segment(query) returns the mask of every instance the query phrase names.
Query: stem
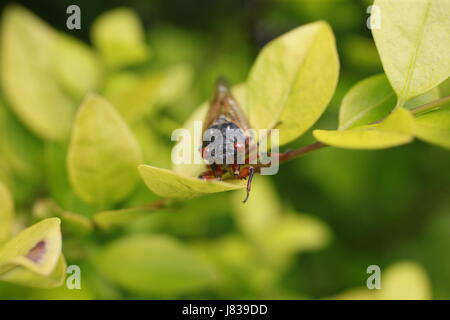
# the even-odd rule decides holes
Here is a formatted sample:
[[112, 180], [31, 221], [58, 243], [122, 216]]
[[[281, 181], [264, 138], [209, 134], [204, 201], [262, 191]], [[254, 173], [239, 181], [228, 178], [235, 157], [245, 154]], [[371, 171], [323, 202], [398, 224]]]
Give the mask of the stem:
[[[312, 151], [329, 146], [317, 141], [309, 145], [305, 146], [280, 154], [280, 163], [283, 163], [293, 159], [301, 156]], [[416, 114], [428, 111], [440, 106], [445, 103], [450, 101], [450, 96], [447, 96], [431, 102], [414, 108], [410, 110], [413, 114]], [[380, 120], [373, 123], [381, 122], [383, 120]]]
[[429, 111], [449, 101], [450, 101], [450, 96], [447, 96], [439, 99], [420, 106], [416, 107], [412, 109], [411, 110], [412, 113], [415, 114], [424, 112]]
[[293, 159], [304, 155], [305, 154], [315, 150], [323, 148], [329, 146], [320, 142], [317, 141], [313, 143], [306, 146], [301, 147], [297, 149], [291, 150], [284, 153], [280, 154], [280, 163], [283, 163]]

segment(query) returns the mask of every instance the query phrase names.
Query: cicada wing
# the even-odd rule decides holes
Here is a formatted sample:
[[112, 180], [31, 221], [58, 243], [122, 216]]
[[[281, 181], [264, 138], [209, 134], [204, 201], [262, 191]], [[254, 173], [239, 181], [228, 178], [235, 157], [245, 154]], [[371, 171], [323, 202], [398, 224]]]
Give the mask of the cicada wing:
[[250, 127], [249, 123], [243, 111], [239, 105], [237, 101], [230, 92], [229, 92], [225, 98], [225, 100], [223, 106], [223, 112], [226, 117], [244, 131], [246, 131], [251, 128]]
[[227, 89], [227, 87], [222, 85], [221, 83], [217, 83], [214, 96], [210, 103], [210, 105], [204, 121], [203, 124], [203, 134], [211, 125], [222, 113], [222, 109], [224, 98], [225, 93]]
[[228, 84], [225, 78], [219, 77], [216, 83], [216, 87], [214, 96], [211, 102], [210, 107], [206, 116], [203, 128], [203, 131], [210, 127], [213, 122], [221, 115], [224, 115], [228, 120], [233, 122], [244, 131], [248, 130], [250, 126], [246, 117], [244, 113], [239, 105], [237, 101], [233, 96]]

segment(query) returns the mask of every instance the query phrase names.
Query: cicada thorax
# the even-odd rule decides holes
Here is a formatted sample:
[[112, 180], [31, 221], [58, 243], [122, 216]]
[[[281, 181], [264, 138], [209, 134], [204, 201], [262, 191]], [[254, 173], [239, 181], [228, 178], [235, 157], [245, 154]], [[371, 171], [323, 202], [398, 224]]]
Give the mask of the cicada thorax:
[[224, 115], [220, 115], [204, 132], [202, 146], [202, 156], [205, 161], [209, 165], [217, 172], [222, 171], [221, 174], [229, 173], [236, 177], [239, 173], [240, 166], [245, 164], [247, 159], [248, 151], [249, 138], [244, 130]]

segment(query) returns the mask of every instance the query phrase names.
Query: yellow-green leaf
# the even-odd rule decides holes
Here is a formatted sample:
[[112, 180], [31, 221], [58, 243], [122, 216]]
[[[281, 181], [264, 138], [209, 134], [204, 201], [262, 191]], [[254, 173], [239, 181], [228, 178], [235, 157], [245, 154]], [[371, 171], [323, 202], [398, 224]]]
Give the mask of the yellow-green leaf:
[[0, 275], [0, 280], [14, 283], [23, 285], [28, 287], [45, 288], [52, 288], [61, 286], [64, 282], [66, 275], [66, 271], [67, 265], [64, 257], [61, 253], [56, 265], [50, 275], [43, 275], [32, 271], [24, 267], [20, 266], [17, 267]]
[[102, 208], [124, 199], [134, 188], [139, 180], [136, 167], [141, 161], [141, 151], [134, 137], [124, 121], [114, 107], [105, 99], [97, 95], [92, 94], [85, 98], [80, 108], [75, 122], [68, 154], [68, 168], [70, 181], [77, 194], [86, 202]]
[[100, 74], [99, 63], [96, 57], [92, 51], [87, 45], [76, 39], [65, 35], [66, 34], [58, 33], [56, 39], [56, 56], [55, 67], [56, 75], [66, 91], [72, 95], [75, 99], [81, 99], [88, 91], [93, 90], [98, 86], [100, 79]]
[[59, 218], [49, 218], [37, 223], [23, 231], [0, 247], [0, 274], [9, 271], [18, 266], [21, 266], [30, 270], [35, 273], [46, 276], [50, 275], [53, 271], [61, 254], [62, 243]]
[[272, 232], [268, 235], [266, 243], [267, 245], [267, 249], [278, 255], [285, 253], [292, 253], [304, 251], [310, 251], [317, 250], [324, 247], [329, 241], [331, 237], [331, 233], [327, 225], [315, 217], [304, 214], [289, 212], [291, 213], [284, 214], [279, 221], [275, 224], [273, 226]]
[[167, 198], [180, 199], [190, 199], [201, 195], [240, 189], [245, 186], [244, 181], [231, 180], [230, 182], [216, 181], [209, 181], [182, 175], [166, 169], [158, 168], [147, 165], [140, 165], [139, 170], [142, 178], [149, 189], [159, 196]]
[[26, 181], [28, 185], [33, 185], [29, 182], [37, 182], [41, 174], [40, 170], [43, 145], [41, 141], [27, 130], [4, 104], [2, 100], [0, 100], [0, 151], [2, 160], [9, 165], [11, 171], [15, 176]]
[[200, 290], [212, 285], [214, 278], [214, 270], [190, 249], [174, 239], [164, 235], [138, 235], [121, 239], [111, 244], [102, 251], [96, 259], [97, 267], [107, 277], [125, 288], [134, 292], [150, 294], [161, 296], [171, 296]]
[[6, 8], [3, 17], [1, 40], [1, 79], [6, 96], [16, 114], [31, 130], [42, 138], [53, 140], [63, 140], [68, 136], [75, 111], [75, 104], [61, 89], [54, 76], [54, 71], [56, 48], [56, 33], [45, 23], [24, 8], [15, 5]]
[[405, 108], [410, 109], [412, 109], [428, 103], [439, 99], [440, 98], [440, 94], [439, 89], [437, 86], [429, 91], [422, 94], [411, 99], [405, 103]]
[[392, 1], [388, 0], [375, 0], [374, 5], [379, 7], [379, 12], [381, 13], [380, 28], [374, 28], [372, 32], [386, 73], [392, 85], [398, 96], [400, 106], [409, 99], [430, 90], [449, 77], [450, 73], [450, 60], [447, 55], [450, 49], [450, 2], [446, 0], [417, 0], [413, 1], [405, 0]]
[[0, 180], [0, 246], [4, 242], [10, 238], [12, 230], [12, 226], [14, 218], [14, 203], [11, 195], [9, 191], [4, 184]]
[[343, 130], [361, 125], [365, 125], [382, 119], [394, 108], [396, 101], [396, 96], [390, 85], [388, 80], [384, 74], [379, 74], [367, 78], [357, 83], [347, 92], [342, 101], [339, 117], [339, 129]]
[[325, 144], [341, 148], [356, 149], [380, 149], [393, 147], [408, 143], [413, 140], [413, 118], [411, 114], [408, 110], [402, 108], [398, 108], [380, 123], [362, 126], [346, 130], [315, 130], [313, 133], [316, 139]]
[[442, 147], [450, 149], [450, 108], [446, 107], [439, 110], [434, 111], [423, 114], [418, 115], [414, 120], [414, 131], [416, 136], [420, 139], [430, 143], [435, 144]]
[[367, 287], [363, 287], [347, 290], [331, 298], [333, 299], [342, 300], [423, 300], [432, 298], [431, 284], [425, 271], [418, 263], [411, 261], [402, 261], [390, 266], [385, 269], [381, 268], [381, 288], [377, 290], [369, 289]]
[[245, 205], [242, 205], [242, 194], [238, 193], [233, 195], [233, 201], [236, 221], [242, 232], [254, 239], [257, 240], [265, 239], [272, 230], [273, 225], [280, 219], [282, 207], [281, 206], [280, 199], [277, 197], [275, 189], [270, 182], [269, 178], [263, 176], [259, 176], [254, 179], [250, 196]]
[[431, 285], [425, 270], [417, 263], [408, 261], [404, 261], [391, 266], [384, 272], [382, 274], [382, 289], [377, 292], [378, 294], [376, 298], [386, 300], [422, 300], [431, 299]]
[[150, 48], [144, 43], [145, 37], [143, 28], [135, 11], [127, 8], [118, 8], [104, 13], [96, 19], [92, 27], [92, 40], [107, 65], [113, 68], [138, 64], [146, 61], [150, 55]]
[[285, 144], [295, 139], [305, 132], [316, 122], [327, 106], [335, 90], [338, 78], [339, 64], [333, 33], [327, 22], [320, 21], [299, 27], [283, 35], [269, 43], [261, 52], [251, 70], [247, 83], [247, 108], [251, 125], [256, 128], [269, 129], [280, 123], [277, 127], [280, 131], [280, 144]]
[[134, 73], [128, 72], [117, 73], [109, 78], [104, 90], [105, 97], [116, 107], [128, 123], [133, 124], [152, 114], [158, 106], [175, 101], [186, 91], [190, 82], [192, 70], [186, 65], [181, 64], [176, 66], [163, 70], [139, 76]]

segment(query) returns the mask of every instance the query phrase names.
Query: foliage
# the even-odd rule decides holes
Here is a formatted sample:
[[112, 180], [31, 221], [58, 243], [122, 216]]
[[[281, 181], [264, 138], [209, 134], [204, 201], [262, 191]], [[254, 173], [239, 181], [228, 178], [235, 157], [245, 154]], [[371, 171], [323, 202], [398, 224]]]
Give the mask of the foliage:
[[[449, 199], [445, 194], [438, 199], [434, 191], [447, 187], [448, 152], [417, 143], [399, 149], [369, 153], [348, 150], [384, 149], [412, 143], [416, 139], [450, 149], [450, 115], [448, 102], [450, 66], [448, 57], [450, 10], [447, 0], [396, 1], [378, 0], [374, 3], [382, 9], [381, 29], [372, 29], [375, 46], [367, 36], [352, 34], [351, 19], [336, 20], [333, 9], [346, 7], [350, 16], [362, 10], [355, 5], [308, 1], [279, 3], [263, 17], [274, 24], [287, 20], [288, 24], [269, 36], [271, 40], [257, 53], [251, 43], [232, 28], [233, 22], [221, 22], [221, 42], [191, 29], [188, 34], [175, 27], [158, 26], [146, 32], [136, 11], [128, 8], [118, 8], [101, 13], [92, 24], [90, 36], [93, 46], [54, 28], [21, 6], [11, 5], [4, 9], [1, 25], [0, 174], [0, 281], [0, 297], [55, 298], [269, 298], [273, 299], [330, 298], [378, 299], [450, 297], [450, 286], [438, 280], [433, 252], [425, 253], [438, 242], [448, 252], [446, 232], [434, 233], [411, 223], [427, 221], [422, 215], [409, 217], [416, 205], [413, 199], [429, 187], [420, 210], [433, 212], [448, 225]], [[220, 73], [230, 73], [234, 93], [254, 128], [280, 128], [280, 146], [299, 147], [316, 139], [330, 148], [285, 165], [276, 178], [256, 177], [249, 203], [241, 204], [244, 181], [205, 181], [196, 178], [205, 166], [171, 164], [170, 153], [180, 151], [181, 141], [171, 150], [170, 135], [181, 126], [192, 132], [194, 120], [203, 119], [210, 99], [212, 79]], [[365, 270], [374, 260], [389, 266], [383, 276], [383, 290], [375, 292], [359, 288], [365, 281]], [[66, 275], [66, 257], [69, 264], [79, 265], [83, 271], [83, 291], [71, 291], [62, 286]], [[340, 100], [338, 130], [318, 129], [332, 127]], [[189, 152], [191, 157], [200, 157], [196, 143]], [[364, 59], [352, 51], [368, 53]], [[368, 69], [359, 73], [351, 65]], [[298, 26], [298, 21], [315, 21]], [[334, 273], [344, 280], [331, 279]], [[343, 58], [337, 58], [343, 47]]]

